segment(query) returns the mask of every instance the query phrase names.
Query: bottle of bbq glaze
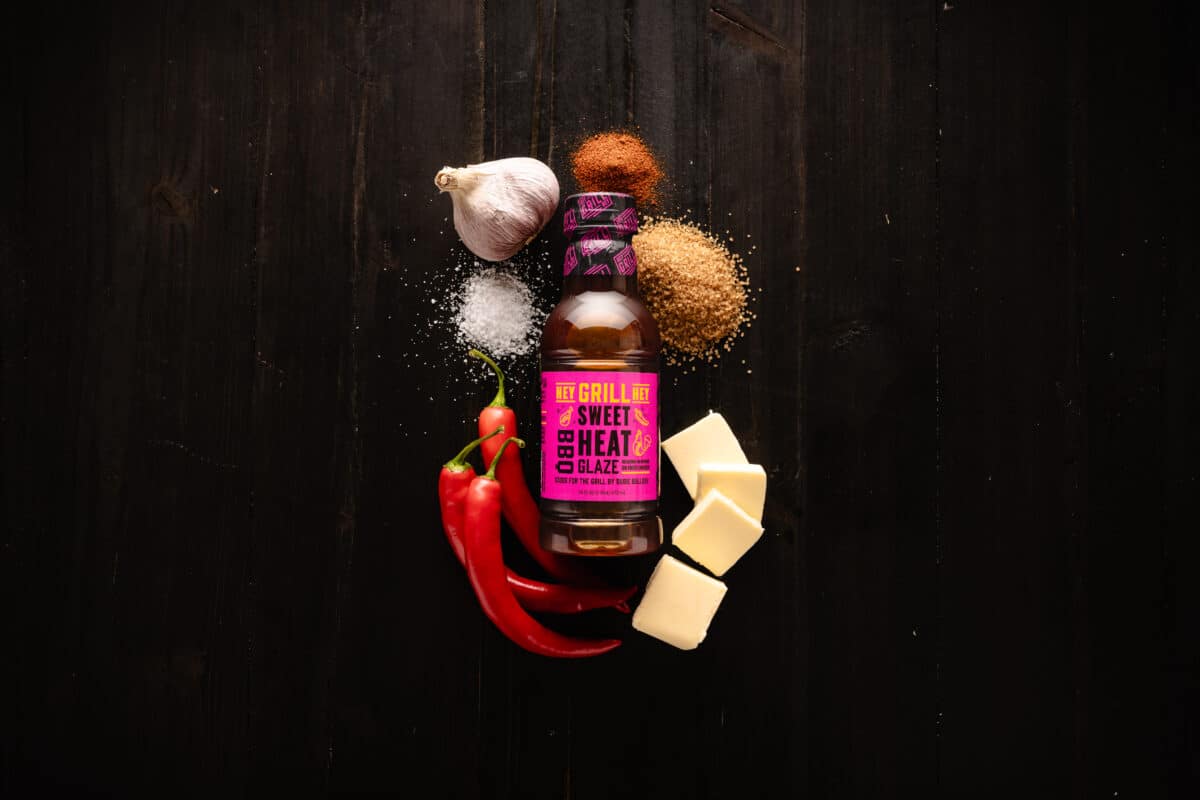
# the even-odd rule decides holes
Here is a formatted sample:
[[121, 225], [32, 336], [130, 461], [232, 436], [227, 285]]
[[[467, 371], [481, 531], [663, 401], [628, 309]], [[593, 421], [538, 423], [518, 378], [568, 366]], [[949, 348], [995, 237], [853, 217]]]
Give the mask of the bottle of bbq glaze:
[[655, 320], [639, 299], [632, 237], [638, 228], [634, 198], [620, 193], [583, 193], [566, 198], [563, 225], [567, 240], [562, 298], [547, 319], [541, 342], [541, 545], [555, 553], [598, 556], [633, 555], [656, 551], [662, 542], [662, 526], [658, 516], [660, 455], [658, 406], [660, 338]]

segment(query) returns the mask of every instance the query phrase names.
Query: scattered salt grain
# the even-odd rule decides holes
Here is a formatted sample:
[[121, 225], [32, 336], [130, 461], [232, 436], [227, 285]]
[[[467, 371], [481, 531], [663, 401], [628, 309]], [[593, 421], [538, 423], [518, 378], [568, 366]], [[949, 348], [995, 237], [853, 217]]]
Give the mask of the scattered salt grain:
[[459, 339], [463, 345], [479, 348], [493, 357], [503, 358], [529, 354], [537, 344], [546, 314], [537, 308], [531, 289], [515, 275], [498, 267], [489, 267], [469, 276], [459, 292], [453, 318]]
[[[476, 398], [462, 406], [462, 425], [474, 424], [478, 398], [492, 397], [496, 389], [494, 373], [466, 354], [472, 346], [496, 356], [505, 372], [510, 402], [534, 403], [539, 376], [536, 342], [548, 310], [558, 301], [561, 285], [561, 255], [548, 239], [541, 239], [504, 264], [483, 263], [461, 246], [454, 246], [443, 260], [417, 267], [392, 261], [396, 313], [385, 330], [396, 351], [385, 354], [384, 363], [404, 369], [411, 383], [405, 388], [416, 397], [432, 396], [445, 403], [446, 398]], [[512, 276], [533, 295], [529, 317], [529, 333], [524, 337], [523, 354], [503, 356], [488, 347], [496, 342], [471, 341], [459, 325], [459, 314], [469, 296], [472, 280], [491, 270]], [[401, 426], [403, 437], [418, 436], [417, 429]]]

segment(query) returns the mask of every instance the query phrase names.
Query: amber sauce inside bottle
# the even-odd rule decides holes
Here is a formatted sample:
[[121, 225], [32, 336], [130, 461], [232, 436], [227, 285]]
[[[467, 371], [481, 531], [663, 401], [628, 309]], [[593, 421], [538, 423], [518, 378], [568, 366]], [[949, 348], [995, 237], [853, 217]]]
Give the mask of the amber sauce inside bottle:
[[[562, 298], [546, 320], [541, 343], [541, 368], [543, 372], [576, 372], [581, 374], [604, 372], [659, 373], [660, 338], [655, 320], [638, 297], [636, 271], [629, 274], [582, 274], [582, 269], [564, 276]], [[546, 499], [543, 492], [540, 537], [542, 546], [555, 553], [596, 556], [631, 555], [653, 552], [661, 546], [662, 528], [658, 513], [658, 485], [654, 487], [654, 500], [590, 501]], [[653, 409], [654, 444], [651, 454], [657, 474], [659, 457], [657, 401]]]

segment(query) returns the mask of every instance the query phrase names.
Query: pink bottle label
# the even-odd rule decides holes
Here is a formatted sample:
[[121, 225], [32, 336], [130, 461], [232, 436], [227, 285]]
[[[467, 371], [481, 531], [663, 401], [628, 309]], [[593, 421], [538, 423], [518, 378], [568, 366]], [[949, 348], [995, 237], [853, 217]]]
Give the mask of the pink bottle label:
[[571, 501], [613, 502], [657, 500], [659, 491], [658, 380], [657, 373], [596, 371], [542, 372], [541, 424], [542, 428], [541, 492], [544, 499]]

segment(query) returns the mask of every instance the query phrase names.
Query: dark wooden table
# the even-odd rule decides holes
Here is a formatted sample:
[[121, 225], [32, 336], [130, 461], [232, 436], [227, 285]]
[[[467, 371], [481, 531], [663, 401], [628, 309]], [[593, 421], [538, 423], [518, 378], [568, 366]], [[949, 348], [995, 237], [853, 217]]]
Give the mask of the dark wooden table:
[[[1197, 13], [1193, 4], [895, 2], [479, 2], [215, 3], [32, 5], [7, 25], [0, 259], [3, 264], [3, 792], [14, 797], [65, 789], [165, 796], [283, 796], [373, 790], [412, 798], [1196, 797], [1200, 772], [1200, 587], [1197, 556], [1200, 283], [1196, 255]], [[661, 155], [672, 180], [667, 206], [733, 235], [751, 270], [758, 320], [719, 367], [665, 371], [664, 429], [671, 432], [710, 408], [721, 409], [771, 476], [765, 539], [729, 575], [730, 592], [703, 647], [684, 654], [631, 631], [622, 650], [597, 662], [553, 663], [515, 649], [486, 623], [438, 530], [432, 486], [437, 466], [467, 438], [483, 389], [425, 305], [461, 252], [430, 180], [438, 167], [515, 154], [545, 158], [570, 187], [565, 157], [583, 134], [634, 124]], [[669, 468], [663, 510], [671, 525], [687, 506]], [[628, 620], [601, 616], [568, 628], [623, 630]], [[523, 420], [536, 419], [529, 381], [514, 396]], [[652, 559], [623, 566], [643, 578]], [[562, 240], [548, 233], [548, 264]]]

